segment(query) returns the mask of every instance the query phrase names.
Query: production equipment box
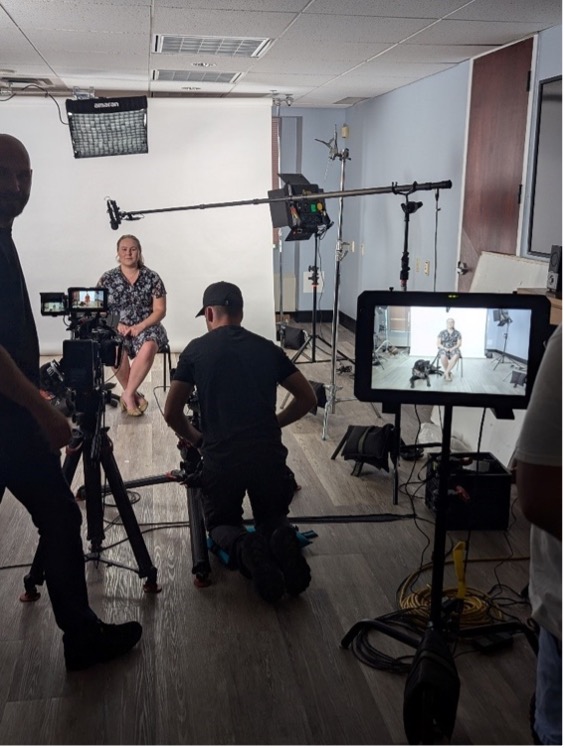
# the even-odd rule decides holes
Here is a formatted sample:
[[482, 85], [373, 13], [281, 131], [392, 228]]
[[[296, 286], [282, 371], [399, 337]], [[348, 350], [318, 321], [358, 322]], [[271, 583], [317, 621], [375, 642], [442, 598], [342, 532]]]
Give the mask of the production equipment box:
[[[450, 458], [447, 503], [447, 530], [506, 530], [508, 526], [510, 502], [511, 478], [510, 472], [490, 453], [451, 453]], [[430, 453], [427, 464], [425, 502], [427, 507], [436, 512], [439, 484], [440, 453]]]

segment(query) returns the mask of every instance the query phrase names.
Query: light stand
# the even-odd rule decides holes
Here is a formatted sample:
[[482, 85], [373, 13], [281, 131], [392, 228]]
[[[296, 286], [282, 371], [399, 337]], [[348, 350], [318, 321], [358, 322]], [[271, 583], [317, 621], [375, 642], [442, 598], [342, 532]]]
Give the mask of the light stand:
[[[513, 621], [459, 629], [459, 612], [452, 604], [443, 602], [443, 589], [448, 502], [448, 489], [450, 470], [450, 446], [453, 406], [445, 406], [436, 514], [432, 563], [432, 574], [429, 621], [422, 641], [386, 621], [391, 619], [390, 614], [373, 619], [363, 619], [352, 626], [341, 641], [342, 648], [348, 648], [356, 637], [364, 630], [376, 630], [417, 650], [419, 655], [425, 654], [427, 637], [431, 630], [444, 641], [454, 637], [472, 638], [496, 633], [524, 633], [534, 652], [538, 650], [536, 637], [533, 631], [520, 621]], [[457, 699], [457, 693], [452, 693], [452, 713], [444, 709], [445, 701], [438, 699], [437, 683], [428, 670], [426, 675], [420, 675], [414, 670], [408, 675], [408, 681], [419, 679], [418, 699], [412, 700], [408, 708], [405, 702], [404, 717], [405, 727], [410, 743], [431, 744], [442, 743], [449, 739], [455, 722]], [[442, 647], [442, 658], [456, 674], [454, 662], [447, 647]], [[431, 650], [428, 657], [432, 663], [437, 659], [437, 654]], [[453, 689], [458, 688], [458, 681], [452, 683]], [[414, 722], [418, 734], [414, 740]], [[413, 669], [419, 658], [415, 657]], [[408, 723], [411, 727], [409, 736]]]
[[507, 342], [508, 336], [509, 326], [512, 322], [512, 320], [504, 310], [500, 310], [499, 315], [498, 326], [507, 328], [503, 334], [504, 341], [502, 354], [495, 365], [493, 370], [496, 370], [499, 365], [501, 364], [512, 363], [505, 360], [506, 356]]
[[[343, 196], [340, 196], [338, 206], [337, 238], [335, 256], [334, 294], [332, 320], [331, 349], [331, 377], [330, 384], [326, 387], [327, 399], [324, 411], [322, 434], [322, 439], [326, 441], [328, 434], [328, 425], [329, 415], [335, 413], [335, 406], [337, 402], [336, 367], [338, 350], [337, 345], [339, 317], [339, 298], [341, 262], [347, 254], [347, 243], [343, 242], [342, 234], [343, 226]], [[340, 183], [339, 190], [342, 194], [344, 190], [346, 161], [350, 160], [349, 149], [345, 148], [341, 151], [337, 151], [337, 133], [334, 134], [333, 149], [330, 144], [330, 159], [339, 158], [341, 164]], [[354, 363], [352, 359], [339, 352], [341, 358]], [[351, 401], [356, 398], [347, 398]]]
[[307, 335], [305, 341], [292, 357], [292, 361], [296, 362], [299, 357], [304, 354], [306, 348], [311, 344], [311, 356], [309, 361], [302, 363], [318, 363], [330, 361], [327, 358], [321, 361], [316, 359], [316, 342], [318, 341], [329, 347], [330, 344], [320, 335], [317, 332], [317, 303], [319, 279], [319, 268], [318, 264], [319, 246], [320, 237], [325, 233], [327, 227], [321, 225], [314, 235], [314, 258], [313, 265], [310, 265], [308, 269], [311, 274], [309, 278], [311, 282], [313, 295], [312, 302], [311, 334]]
[[404, 215], [405, 226], [403, 252], [401, 260], [400, 286], [402, 291], [407, 291], [407, 282], [409, 278], [409, 251], [408, 247], [409, 227], [410, 215], [416, 212], [424, 204], [421, 202], [408, 201], [408, 196], [414, 192], [415, 185], [405, 191], [401, 188], [393, 189], [394, 194], [400, 194], [405, 196], [405, 202], [401, 205]]

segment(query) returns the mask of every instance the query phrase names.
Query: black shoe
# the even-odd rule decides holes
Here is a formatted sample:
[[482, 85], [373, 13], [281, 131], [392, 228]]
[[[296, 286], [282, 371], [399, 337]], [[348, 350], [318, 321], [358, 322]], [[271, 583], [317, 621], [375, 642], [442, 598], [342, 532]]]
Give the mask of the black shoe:
[[270, 603], [276, 602], [284, 595], [285, 587], [283, 575], [271, 555], [267, 539], [253, 531], [243, 538], [240, 558], [243, 565], [250, 574], [257, 592], [264, 600]]
[[134, 647], [141, 638], [142, 627], [136, 620], [117, 625], [107, 624], [100, 621], [80, 634], [69, 635], [64, 633], [63, 639], [66, 667], [68, 671], [73, 671], [85, 669], [94, 665], [112, 660], [126, 653]]
[[270, 548], [283, 573], [287, 591], [292, 595], [298, 595], [308, 588], [311, 578], [311, 573], [309, 565], [304, 557], [294, 529], [288, 525], [274, 531], [270, 540]]

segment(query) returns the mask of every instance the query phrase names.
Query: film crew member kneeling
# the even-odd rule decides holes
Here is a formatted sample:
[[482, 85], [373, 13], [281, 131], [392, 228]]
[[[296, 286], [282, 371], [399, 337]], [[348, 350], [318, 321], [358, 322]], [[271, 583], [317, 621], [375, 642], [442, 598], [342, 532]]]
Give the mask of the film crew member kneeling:
[[[191, 341], [181, 354], [165, 405], [165, 419], [178, 436], [199, 447], [203, 457], [202, 488], [205, 523], [212, 540], [229, 556], [231, 565], [252, 580], [259, 595], [268, 602], [277, 602], [285, 592], [297, 596], [309, 586], [311, 575], [294, 530], [287, 517], [295, 486], [292, 474], [286, 465], [287, 448], [282, 443], [281, 428], [303, 417], [316, 405], [316, 397], [308, 381], [280, 348], [270, 341], [243, 328], [243, 298], [240, 289], [233, 284], [222, 281], [211, 285], [204, 291], [202, 308], [197, 316], [204, 316], [208, 333]], [[187, 420], [183, 408], [196, 387], [201, 416], [202, 434]], [[246, 491], [250, 500], [256, 532], [248, 532], [243, 524], [243, 502]], [[276, 414], [276, 394], [278, 383], [293, 395], [289, 405]]]

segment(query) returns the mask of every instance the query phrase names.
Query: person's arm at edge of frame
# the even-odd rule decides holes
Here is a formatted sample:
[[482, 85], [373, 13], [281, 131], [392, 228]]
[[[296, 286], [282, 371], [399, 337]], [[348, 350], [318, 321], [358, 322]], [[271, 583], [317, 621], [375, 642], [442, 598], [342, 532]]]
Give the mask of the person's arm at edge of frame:
[[277, 419], [281, 429], [300, 419], [317, 405], [317, 399], [313, 389], [308, 381], [300, 371], [296, 371], [284, 380], [281, 384], [293, 397], [289, 404], [281, 411], [277, 415]]
[[160, 297], [153, 297], [152, 311], [150, 315], [141, 322], [131, 326], [130, 331], [134, 337], [140, 334], [144, 330], [151, 326], [159, 323], [166, 315], [166, 296]]
[[516, 482], [519, 502], [524, 515], [528, 521], [562, 541], [562, 466], [551, 466], [528, 463], [517, 460], [516, 465]]
[[70, 441], [72, 433], [71, 428], [66, 417], [52, 406], [53, 405], [43, 398], [38, 390], [25, 376], [19, 369], [5, 348], [0, 345], [0, 394], [28, 410], [40, 426], [52, 448], [56, 450], [66, 445]]
[[194, 389], [193, 385], [188, 384], [180, 381], [173, 381], [170, 386], [164, 408], [164, 417], [168, 426], [174, 430], [178, 437], [187, 441], [193, 446], [199, 448], [202, 442], [202, 434], [190, 422], [188, 418], [184, 413], [184, 408], [188, 400]]

